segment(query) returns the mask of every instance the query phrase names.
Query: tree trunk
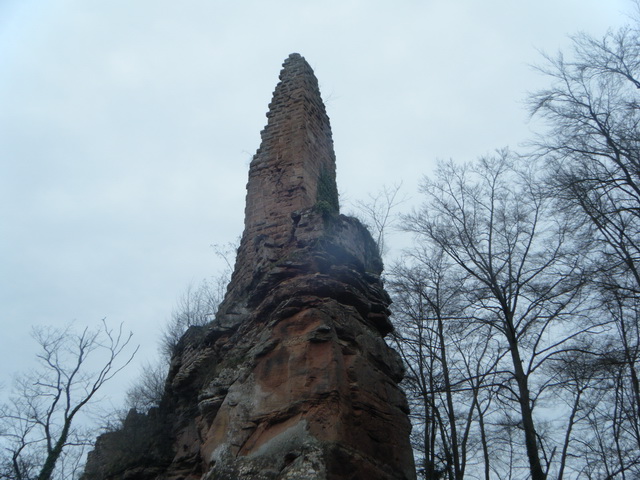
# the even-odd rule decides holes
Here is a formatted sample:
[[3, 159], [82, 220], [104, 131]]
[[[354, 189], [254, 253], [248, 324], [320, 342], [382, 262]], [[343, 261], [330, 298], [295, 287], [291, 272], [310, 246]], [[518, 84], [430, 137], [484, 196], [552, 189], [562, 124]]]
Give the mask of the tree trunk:
[[532, 480], [546, 480], [546, 475], [543, 470], [540, 462], [536, 431], [532, 413], [527, 375], [524, 371], [517, 342], [513, 328], [509, 324], [506, 329], [510, 352], [514, 368], [514, 377], [518, 386], [518, 397], [520, 408], [522, 424], [525, 435], [525, 442]]
[[43, 466], [38, 476], [38, 480], [50, 480], [58, 460], [66, 443], [71, 425], [72, 418], [66, 419], [64, 427], [57, 442], [54, 446], [48, 453]]

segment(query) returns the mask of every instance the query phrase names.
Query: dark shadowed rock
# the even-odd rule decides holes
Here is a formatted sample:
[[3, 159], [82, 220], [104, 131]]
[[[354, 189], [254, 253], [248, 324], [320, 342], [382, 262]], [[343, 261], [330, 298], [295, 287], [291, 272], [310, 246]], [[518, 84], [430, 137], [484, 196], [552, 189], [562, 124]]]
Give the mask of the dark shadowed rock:
[[147, 415], [131, 413], [122, 430], [101, 436], [89, 458], [84, 479], [243, 479], [250, 480], [363, 479], [415, 479], [414, 466], [409, 440], [410, 425], [406, 400], [398, 385], [404, 373], [398, 354], [383, 339], [392, 329], [388, 308], [390, 302], [380, 280], [382, 263], [370, 234], [357, 220], [339, 214], [335, 178], [335, 161], [330, 126], [312, 69], [300, 55], [292, 54], [285, 62], [267, 115], [268, 123], [262, 133], [262, 143], [250, 166], [244, 231], [232, 279], [216, 320], [206, 327], [194, 327], [183, 336], [173, 357], [162, 404]]

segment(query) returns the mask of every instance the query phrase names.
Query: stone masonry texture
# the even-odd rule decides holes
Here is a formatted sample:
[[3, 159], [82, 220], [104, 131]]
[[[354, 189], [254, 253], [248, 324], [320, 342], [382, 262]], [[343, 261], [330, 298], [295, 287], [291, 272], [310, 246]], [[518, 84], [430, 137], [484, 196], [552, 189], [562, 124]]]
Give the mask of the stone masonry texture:
[[382, 263], [371, 235], [357, 220], [338, 214], [335, 162], [330, 126], [313, 71], [302, 56], [293, 53], [285, 62], [267, 114], [268, 122], [261, 135], [262, 142], [250, 166], [245, 215], [245, 227], [230, 285], [214, 321], [204, 326], [189, 328], [174, 351], [161, 403], [148, 412], [131, 411], [120, 430], [101, 435], [88, 459], [83, 480], [415, 480], [415, 470], [409, 440], [410, 428], [406, 398], [398, 386], [404, 374], [400, 357], [383, 339], [393, 328], [389, 320], [389, 300], [381, 281]]

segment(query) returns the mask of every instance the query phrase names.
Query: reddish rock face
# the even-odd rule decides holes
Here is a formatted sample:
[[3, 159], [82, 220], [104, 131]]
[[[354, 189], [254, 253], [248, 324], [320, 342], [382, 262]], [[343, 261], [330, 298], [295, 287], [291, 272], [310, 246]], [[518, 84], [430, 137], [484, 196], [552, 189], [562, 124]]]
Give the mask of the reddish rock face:
[[291, 250], [292, 224], [300, 219], [300, 213], [319, 204], [325, 209], [325, 213], [338, 213], [338, 202], [335, 175], [335, 157], [329, 121], [319, 92], [317, 79], [308, 63], [298, 54], [292, 54], [284, 63], [267, 115], [268, 122], [261, 134], [262, 142], [250, 165], [245, 212], [245, 229], [237, 257], [235, 270], [224, 307], [246, 295], [259, 270], [270, 267], [272, 262], [282, 258], [284, 249]]
[[131, 414], [121, 431], [100, 436], [87, 465], [84, 479], [224, 479], [269, 480], [345, 479], [349, 480], [415, 479], [406, 399], [398, 386], [403, 374], [400, 358], [383, 340], [392, 329], [388, 316], [389, 299], [379, 278], [383, 266], [369, 232], [356, 220], [338, 214], [335, 184], [335, 166], [330, 127], [312, 70], [303, 58], [294, 53], [286, 61], [268, 113], [269, 122], [262, 134], [262, 144], [250, 167], [245, 225], [232, 282], [214, 323], [187, 331], [173, 357], [162, 404], [147, 415]]

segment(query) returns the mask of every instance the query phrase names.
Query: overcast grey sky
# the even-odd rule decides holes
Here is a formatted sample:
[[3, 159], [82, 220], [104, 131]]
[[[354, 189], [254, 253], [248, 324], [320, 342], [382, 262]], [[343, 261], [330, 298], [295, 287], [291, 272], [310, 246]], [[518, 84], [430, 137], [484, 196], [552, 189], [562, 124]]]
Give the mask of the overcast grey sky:
[[[547, 83], [530, 65], [541, 62], [540, 50], [552, 53], [568, 46], [568, 36], [582, 30], [597, 35], [626, 22], [634, 7], [630, 0], [325, 0], [321, 1], [111, 0], [0, 0], [0, 355], [0, 382], [8, 383], [10, 373], [27, 364], [35, 349], [28, 335], [33, 325], [96, 324], [105, 316], [111, 324], [125, 323], [142, 347], [136, 363], [154, 359], [159, 331], [186, 285], [212, 275], [222, 266], [210, 245], [233, 242], [242, 232], [245, 189], [249, 160], [258, 147], [268, 105], [283, 61], [292, 52], [300, 52], [315, 69], [331, 120], [338, 165], [338, 181], [343, 203], [361, 198], [385, 184], [403, 181], [405, 193], [415, 195], [418, 179], [432, 168], [437, 159], [469, 160], [503, 146], [517, 147], [532, 130], [522, 103], [527, 93]], [[121, 387], [137, 373], [135, 365], [120, 383]]]

